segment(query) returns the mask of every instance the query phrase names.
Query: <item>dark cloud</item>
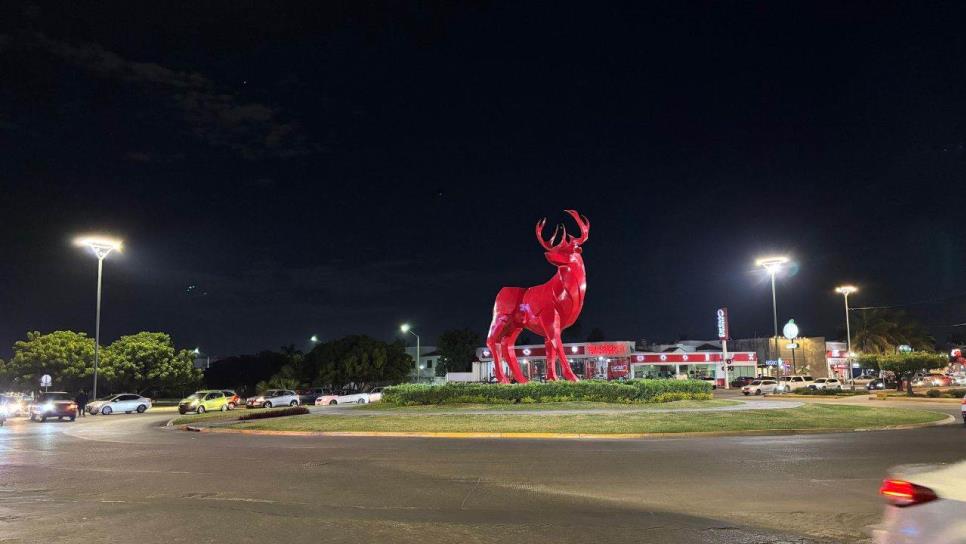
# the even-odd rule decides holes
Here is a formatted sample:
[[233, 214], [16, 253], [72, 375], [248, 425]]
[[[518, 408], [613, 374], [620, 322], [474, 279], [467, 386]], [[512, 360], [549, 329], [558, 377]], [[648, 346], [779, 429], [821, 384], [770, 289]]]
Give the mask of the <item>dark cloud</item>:
[[[180, 112], [191, 133], [212, 146], [230, 150], [247, 159], [290, 157], [309, 154], [319, 150], [318, 146], [308, 141], [297, 122], [285, 120], [277, 108], [262, 103], [247, 101], [198, 72], [176, 70], [157, 63], [131, 61], [94, 43], [74, 44], [52, 39], [43, 34], [36, 33], [25, 37], [23, 46], [40, 49], [68, 63], [99, 77], [121, 80], [136, 85], [153, 89]], [[157, 160], [151, 153], [131, 152], [126, 158], [137, 161]], [[0, 36], [0, 47], [11, 39], [7, 36]]]

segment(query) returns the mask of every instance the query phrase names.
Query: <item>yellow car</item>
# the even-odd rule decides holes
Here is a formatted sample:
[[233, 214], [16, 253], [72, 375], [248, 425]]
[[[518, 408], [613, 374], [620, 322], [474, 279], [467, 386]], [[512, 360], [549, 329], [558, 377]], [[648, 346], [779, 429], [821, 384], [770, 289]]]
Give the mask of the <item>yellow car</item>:
[[188, 412], [195, 412], [202, 414], [208, 411], [226, 411], [230, 409], [229, 403], [231, 397], [226, 396], [224, 392], [219, 390], [200, 390], [182, 400], [178, 406], [179, 413], [183, 415]]

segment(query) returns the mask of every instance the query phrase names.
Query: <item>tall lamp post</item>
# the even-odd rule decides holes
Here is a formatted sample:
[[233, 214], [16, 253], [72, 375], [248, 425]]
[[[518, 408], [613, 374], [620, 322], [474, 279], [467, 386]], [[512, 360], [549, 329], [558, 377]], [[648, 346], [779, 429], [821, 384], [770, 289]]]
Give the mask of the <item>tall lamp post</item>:
[[74, 240], [75, 245], [81, 247], [87, 247], [91, 249], [98, 260], [95, 332], [94, 365], [93, 386], [91, 399], [97, 399], [97, 387], [99, 356], [99, 336], [101, 305], [103, 266], [104, 259], [114, 250], [121, 251], [122, 247], [122, 241], [103, 237], [85, 236]]
[[857, 287], [850, 285], [843, 285], [835, 288], [836, 293], [843, 295], [844, 299], [845, 312], [847, 335], [847, 375], [849, 382], [853, 382], [852, 377], [852, 371], [851, 367], [852, 361], [852, 354], [850, 328], [849, 307], [848, 299], [849, 295], [858, 291]]
[[774, 330], [773, 334], [776, 357], [778, 362], [777, 381], [780, 381], [782, 370], [780, 359], [779, 339], [777, 313], [776, 291], [775, 284], [775, 276], [789, 260], [786, 256], [773, 256], [757, 259], [755, 264], [764, 268], [770, 277], [773, 307], [773, 320]]
[[420, 363], [420, 339], [419, 335], [414, 332], [411, 328], [409, 324], [404, 324], [399, 328], [404, 334], [409, 333], [416, 337], [416, 353], [414, 371], [415, 377], [415, 381], [418, 382], [420, 377], [421, 372]]

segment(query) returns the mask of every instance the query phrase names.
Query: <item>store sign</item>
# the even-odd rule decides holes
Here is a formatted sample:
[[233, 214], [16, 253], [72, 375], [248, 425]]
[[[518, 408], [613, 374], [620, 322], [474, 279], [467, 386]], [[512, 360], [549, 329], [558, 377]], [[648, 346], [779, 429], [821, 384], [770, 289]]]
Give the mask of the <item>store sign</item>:
[[627, 355], [631, 352], [627, 343], [598, 343], [596, 344], [587, 344], [584, 348], [585, 354], [591, 356], [616, 356]]
[[730, 339], [730, 335], [728, 317], [728, 311], [726, 307], [717, 309], [717, 324], [718, 338], [722, 340], [726, 340]]

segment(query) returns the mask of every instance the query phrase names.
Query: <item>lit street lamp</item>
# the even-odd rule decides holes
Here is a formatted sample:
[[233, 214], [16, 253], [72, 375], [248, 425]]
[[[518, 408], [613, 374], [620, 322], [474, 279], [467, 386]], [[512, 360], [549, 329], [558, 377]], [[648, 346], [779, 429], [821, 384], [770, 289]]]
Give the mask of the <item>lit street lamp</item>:
[[847, 348], [848, 352], [847, 363], [847, 375], [854, 388], [854, 383], [852, 380], [852, 370], [851, 366], [853, 353], [852, 354], [850, 328], [848, 296], [858, 291], [857, 287], [850, 285], [844, 285], [835, 288], [836, 293], [842, 294], [844, 298], [845, 312], [847, 335]]
[[778, 329], [775, 278], [776, 273], [779, 272], [784, 264], [788, 263], [789, 259], [784, 256], [774, 256], [757, 259], [755, 264], [764, 268], [770, 277], [773, 303], [774, 344], [776, 356], [778, 363], [777, 380], [780, 381], [782, 370], [780, 360], [780, 352], [778, 343], [779, 339]]
[[312, 335], [309, 340], [314, 344], [318, 344], [320, 341], [317, 335]]
[[97, 288], [95, 334], [94, 363], [93, 386], [91, 399], [97, 399], [97, 386], [99, 355], [99, 335], [101, 304], [103, 265], [104, 259], [114, 250], [121, 251], [122, 247], [122, 241], [103, 237], [89, 236], [85, 236], [74, 239], [74, 246], [87, 247], [91, 249], [98, 260]]
[[411, 334], [416, 337], [416, 353], [414, 369], [415, 377], [415, 381], [419, 382], [418, 381], [421, 375], [420, 358], [420, 339], [419, 335], [414, 332], [411, 328], [409, 324], [403, 324], [400, 328], [401, 332], [405, 334], [407, 333]]
[[[190, 352], [195, 355], [196, 363], [201, 357], [202, 353], [199, 347], [197, 347]], [[210, 368], [210, 355], [205, 354], [206, 359], [205, 368], [206, 369]]]

